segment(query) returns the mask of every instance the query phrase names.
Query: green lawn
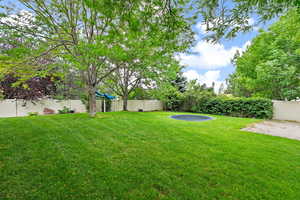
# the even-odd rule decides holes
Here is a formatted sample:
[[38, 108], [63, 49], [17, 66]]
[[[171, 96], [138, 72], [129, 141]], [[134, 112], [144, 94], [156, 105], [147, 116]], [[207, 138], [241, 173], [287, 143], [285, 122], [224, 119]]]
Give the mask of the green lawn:
[[99, 118], [91, 119], [85, 114], [43, 116], [18, 118], [0, 119], [0, 199], [35, 199], [39, 200], [70, 199], [138, 199], [238, 199], [242, 200], [261, 199], [288, 199], [295, 200], [300, 199], [300, 141], [239, 131], [241, 128], [258, 120], [217, 116], [215, 120], [200, 122], [188, 122], [175, 120], [168, 117], [174, 113], [161, 112], [143, 113], [118, 112], [101, 114]]

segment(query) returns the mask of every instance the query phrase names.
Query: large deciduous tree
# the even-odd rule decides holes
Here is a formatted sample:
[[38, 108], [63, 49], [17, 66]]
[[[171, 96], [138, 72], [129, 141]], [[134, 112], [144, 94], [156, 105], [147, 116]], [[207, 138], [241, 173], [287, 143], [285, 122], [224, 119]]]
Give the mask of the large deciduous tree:
[[159, 33], [170, 33], [163, 36], [170, 39], [177, 37], [177, 32], [172, 30], [177, 28], [188, 27], [185, 20], [180, 14], [181, 9], [169, 0], [152, 0], [148, 1], [142, 0], [131, 1], [105, 0], [100, 1], [94, 0], [19, 0], [18, 2], [28, 9], [34, 16], [34, 20], [29, 19], [25, 22], [31, 24], [31, 27], [35, 27], [34, 31], [26, 27], [21, 27], [14, 24], [1, 20], [1, 24], [8, 29], [13, 29], [23, 33], [28, 36], [40, 39], [40, 41], [47, 41], [47, 47], [42, 54], [45, 55], [50, 52], [54, 52], [61, 58], [67, 61], [71, 66], [76, 68], [81, 75], [82, 80], [85, 84], [89, 102], [88, 104], [90, 116], [94, 116], [96, 112], [96, 104], [95, 91], [101, 81], [121, 66], [117, 63], [128, 60], [129, 56], [126, 47], [119, 41], [124, 41], [138, 38], [141, 31], [146, 32], [148, 37], [153, 37]]
[[252, 42], [249, 48], [241, 55], [236, 56], [235, 62], [236, 68], [236, 72], [229, 77], [229, 88], [230, 92], [237, 96], [256, 96], [280, 100], [291, 100], [300, 97], [300, 14], [296, 10], [292, 10], [280, 18], [279, 21], [271, 25], [268, 31], [262, 31]]
[[[180, 67], [174, 57], [174, 54], [185, 50], [191, 43], [193, 36], [192, 32], [188, 30], [186, 26], [182, 27], [178, 26], [170, 32], [152, 32], [150, 36], [147, 32], [140, 33], [139, 38], [122, 42], [122, 45], [126, 48], [129, 55], [127, 59], [115, 63], [120, 66], [105, 80], [105, 87], [109, 88], [112, 92], [123, 98], [123, 110], [127, 110], [127, 101], [130, 95], [137, 87], [141, 87], [145, 89], [154, 89], [159, 81], [166, 81], [175, 76]], [[163, 26], [156, 30], [164, 30]]]
[[179, 68], [175, 60], [172, 61], [173, 58], [166, 59], [166, 55], [160, 59], [156, 59], [156, 62], [143, 63], [138, 61], [135, 63], [130, 64], [126, 63], [124, 64], [114, 72], [108, 78], [105, 83], [105, 87], [110, 89], [113, 93], [123, 98], [123, 110], [126, 111], [127, 109], [127, 103], [128, 99], [133, 92], [138, 88], [145, 90], [152, 90], [157, 88], [158, 84], [162, 82], [167, 82], [171, 80], [171, 78], [176, 76], [176, 72], [180, 69]]

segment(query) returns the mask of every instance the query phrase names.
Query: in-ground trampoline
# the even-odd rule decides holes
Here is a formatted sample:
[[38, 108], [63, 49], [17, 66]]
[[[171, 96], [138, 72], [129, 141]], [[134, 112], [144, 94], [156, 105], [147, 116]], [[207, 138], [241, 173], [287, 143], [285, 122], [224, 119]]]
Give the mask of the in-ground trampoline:
[[202, 121], [211, 120], [214, 118], [210, 117], [201, 115], [174, 115], [170, 117], [177, 120], [193, 121]]

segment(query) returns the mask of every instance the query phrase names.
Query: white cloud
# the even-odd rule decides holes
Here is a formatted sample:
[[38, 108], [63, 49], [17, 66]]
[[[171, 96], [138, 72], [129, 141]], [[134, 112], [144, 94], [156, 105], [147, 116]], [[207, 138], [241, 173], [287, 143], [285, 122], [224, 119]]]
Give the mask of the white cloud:
[[260, 27], [256, 25], [258, 24], [255, 23], [255, 19], [253, 18], [249, 18], [248, 20], [248, 24], [251, 26], [253, 26], [253, 30], [255, 31], [259, 31]]
[[197, 71], [193, 70], [189, 70], [185, 72], [184, 71], [183, 76], [185, 76], [186, 77], [188, 81], [195, 80], [199, 80], [200, 76]]
[[1, 22], [11, 25], [16, 26], [24, 26], [24, 27], [28, 26], [28, 27], [32, 26], [31, 22], [34, 21], [34, 17], [32, 13], [26, 10], [22, 10], [17, 14], [12, 14], [8, 16], [1, 19]]
[[255, 19], [254, 18], [250, 18], [246, 21], [248, 21], [248, 25], [253, 26], [255, 23]]
[[214, 89], [217, 94], [222, 83], [225, 87], [225, 81], [221, 81], [220, 78], [221, 77], [220, 75], [221, 71], [219, 70], [215, 70], [207, 71], [207, 72], [203, 74], [199, 74], [197, 71], [193, 70], [189, 70], [183, 73], [183, 74], [189, 81], [192, 80], [196, 80], [201, 84], [205, 84], [209, 87], [211, 87], [215, 82], [215, 87]]
[[245, 48], [249, 43], [250, 42], [245, 43], [245, 45], [241, 48], [236, 46], [230, 47], [232, 48], [227, 49], [221, 44], [214, 44], [209, 42], [203, 41], [199, 41], [194, 48], [190, 50], [194, 53], [192, 54], [180, 54], [179, 57], [180, 63], [183, 65], [200, 69], [216, 69], [225, 67], [231, 64], [231, 61], [237, 51], [243, 52], [246, 48]]
[[206, 32], [207, 25], [206, 24], [202, 22], [198, 22], [195, 26], [198, 31], [202, 34], [207, 34], [208, 32], [207, 30]]
[[[191, 49], [192, 54], [180, 54], [179, 59], [181, 64], [186, 66], [201, 69], [216, 69], [226, 67], [231, 64], [231, 61], [237, 51], [241, 53], [246, 50], [246, 47], [250, 45], [250, 41], [247, 41], [242, 47], [234, 46], [229, 48], [225, 48], [225, 46], [221, 44], [215, 44], [205, 41], [199, 40], [196, 46]], [[195, 26], [196, 30], [198, 30], [202, 35], [209, 34], [206, 30], [206, 25], [202, 22], [198, 22]], [[247, 21], [250, 26], [255, 24], [254, 18], [249, 18]], [[258, 27], [254, 27], [255, 30]], [[198, 38], [199, 39], [199, 35]]]

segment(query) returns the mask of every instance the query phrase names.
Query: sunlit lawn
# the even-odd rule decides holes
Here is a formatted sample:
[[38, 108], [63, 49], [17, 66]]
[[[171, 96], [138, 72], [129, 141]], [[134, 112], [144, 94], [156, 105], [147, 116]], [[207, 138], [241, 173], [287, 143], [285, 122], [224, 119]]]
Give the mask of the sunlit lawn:
[[42, 116], [18, 118], [0, 119], [0, 199], [98, 199], [221, 199], [238, 199], [242, 200], [261, 199], [288, 199], [295, 200], [300, 199], [300, 141], [239, 131], [241, 128], [258, 120], [216, 116], [215, 120], [200, 122], [190, 122], [180, 121], [169, 118], [173, 113], [163, 112], [141, 113], [118, 112], [101, 114], [97, 118], [90, 118], [85, 114]]

